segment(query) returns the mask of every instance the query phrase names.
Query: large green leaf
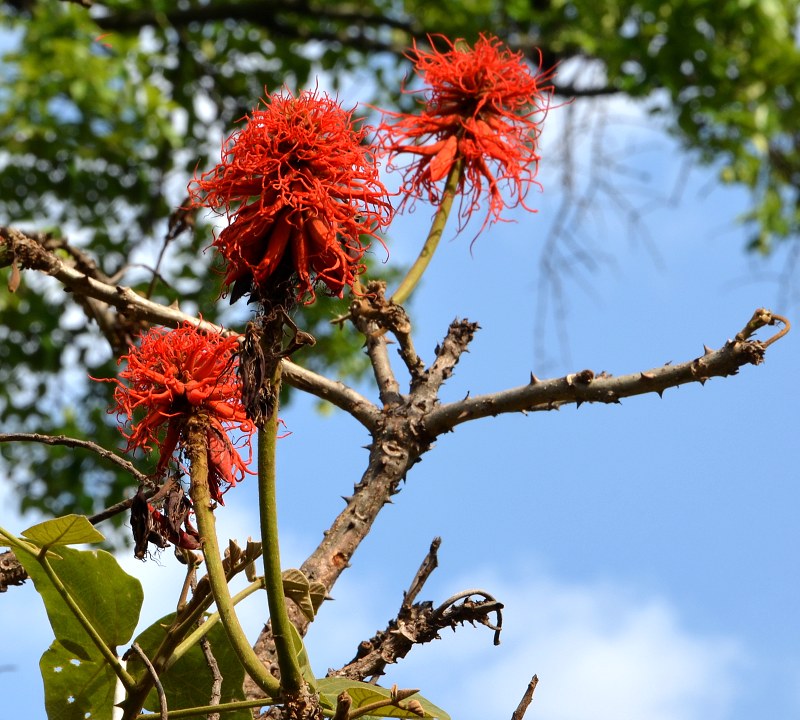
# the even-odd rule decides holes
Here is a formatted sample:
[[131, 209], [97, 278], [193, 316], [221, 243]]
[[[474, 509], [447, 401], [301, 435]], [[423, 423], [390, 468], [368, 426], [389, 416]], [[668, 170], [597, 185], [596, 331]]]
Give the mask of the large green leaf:
[[98, 649], [92, 645], [84, 648], [87, 655], [75, 653], [56, 640], [43, 655], [40, 661], [40, 668], [44, 682], [45, 696], [45, 704], [48, 720], [85, 720], [90, 717], [94, 720], [112, 720], [113, 702], [117, 679], [112, 669], [104, 660]]
[[[195, 645], [177, 662], [159, 676], [165, 691], [169, 709], [174, 710], [195, 707], [208, 704], [211, 694], [213, 676], [200, 645]], [[243, 691], [244, 670], [229, 642], [221, 623], [217, 623], [206, 635], [223, 679], [220, 702], [228, 702], [245, 699]], [[153, 657], [175, 617], [174, 613], [161, 618], [137, 636], [136, 641], [148, 657]], [[138, 657], [131, 655], [128, 664], [128, 671], [135, 675], [147, 672]], [[248, 709], [224, 714], [225, 720], [251, 720], [252, 715]], [[156, 712], [159, 708], [157, 694], [154, 689], [147, 697], [145, 708]]]
[[66, 545], [103, 542], [104, 536], [94, 528], [85, 516], [71, 514], [37, 524], [23, 531], [22, 535], [29, 540], [40, 547], [47, 548], [56, 545]]
[[[111, 554], [101, 550], [78, 550], [67, 547], [58, 547], [58, 557], [48, 554], [48, 561], [62, 584], [106, 644], [112, 649], [128, 642], [137, 624], [143, 599], [143, 592], [139, 580], [125, 573]], [[32, 579], [45, 604], [46, 611], [57, 640], [74, 651], [89, 647], [90, 641], [84, 629], [50, 580], [34, 555], [19, 547], [14, 551]]]
[[[45, 702], [49, 720], [85, 720], [89, 715], [97, 720], [110, 720], [117, 678], [40, 563], [38, 558], [21, 545], [15, 547], [16, 555], [31, 577], [44, 603], [56, 640], [41, 658], [40, 664], [45, 690]], [[64, 546], [58, 548], [58, 555], [48, 553], [47, 560], [56, 576], [85, 617], [110, 649], [127, 642], [135, 629], [143, 599], [143, 594], [140, 582], [123, 571], [113, 556], [102, 550], [78, 550]], [[33, 537], [85, 537], [80, 523], [68, 523], [63, 524], [64, 533], [60, 535], [46, 528], [34, 529]], [[75, 527], [75, 532], [71, 534], [68, 527]]]
[[[317, 680], [317, 689], [325, 704], [329, 707], [335, 707], [337, 697], [341, 693], [346, 691], [351, 698], [353, 710], [391, 697], [391, 690], [374, 685], [338, 677], [328, 677]], [[415, 694], [403, 701], [416, 700], [424, 711], [423, 715], [393, 706], [389, 706], [370, 712], [369, 717], [426, 718], [436, 718], [440, 720], [450, 720], [450, 716], [446, 712], [418, 694]]]

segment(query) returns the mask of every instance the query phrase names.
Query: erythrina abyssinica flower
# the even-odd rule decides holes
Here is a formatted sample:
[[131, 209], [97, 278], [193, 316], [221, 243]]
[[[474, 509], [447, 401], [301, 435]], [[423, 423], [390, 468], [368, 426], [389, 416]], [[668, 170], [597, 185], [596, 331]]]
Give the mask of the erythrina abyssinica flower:
[[[127, 361], [127, 368], [119, 373], [114, 394], [116, 405], [111, 411], [128, 418], [121, 429], [128, 442], [127, 451], [141, 448], [149, 452], [155, 446], [159, 452], [157, 473], [163, 473], [178, 447], [184, 441], [186, 421], [192, 415], [200, 416], [204, 421], [208, 453], [209, 483], [212, 498], [222, 503], [222, 492], [251, 472], [247, 467], [252, 456], [251, 437], [256, 428], [246, 415], [241, 398], [241, 387], [237, 371], [237, 337], [208, 334], [187, 323], [178, 329], [154, 328], [142, 335], [139, 347], [131, 347], [129, 353], [120, 359]], [[231, 429], [241, 433], [249, 456], [245, 461], [227, 434]]]
[[295, 279], [298, 299], [307, 295], [313, 300], [316, 282], [323, 282], [331, 294], [341, 296], [345, 287], [351, 286], [363, 270], [364, 238], [379, 238], [377, 233], [390, 222], [392, 210], [385, 186], [381, 183], [372, 150], [364, 142], [368, 128], [354, 129], [352, 111], [345, 111], [336, 101], [315, 91], [306, 91], [295, 97], [287, 93], [274, 94], [261, 101], [264, 109], [255, 109], [246, 119], [246, 125], [232, 134], [223, 145], [221, 164], [189, 183], [191, 205], [208, 207], [227, 216], [230, 224], [217, 235], [213, 243], [227, 262], [225, 283], [232, 286], [231, 301], [253, 289], [257, 298], [266, 294], [268, 282], [279, 284], [291, 276]]
[[[382, 150], [392, 160], [399, 154], [409, 153], [417, 157], [405, 170], [405, 190], [407, 199], [427, 197], [433, 203], [440, 202], [439, 182], [446, 178], [459, 161], [464, 163], [458, 189], [462, 197], [461, 218], [463, 223], [477, 210], [486, 186], [489, 202], [485, 223], [499, 220], [503, 208], [520, 205], [529, 209], [523, 202], [538, 170], [538, 140], [552, 94], [552, 71], [533, 72], [520, 53], [511, 52], [497, 38], [481, 35], [472, 49], [460, 39], [454, 43], [440, 36], [430, 37], [431, 45], [446, 45], [446, 50], [423, 51], [415, 45], [408, 55], [415, 65], [415, 71], [428, 87], [420, 114], [383, 113], [394, 122], [383, 122], [379, 128]], [[511, 202], [503, 198], [499, 186], [502, 180], [509, 184]]]

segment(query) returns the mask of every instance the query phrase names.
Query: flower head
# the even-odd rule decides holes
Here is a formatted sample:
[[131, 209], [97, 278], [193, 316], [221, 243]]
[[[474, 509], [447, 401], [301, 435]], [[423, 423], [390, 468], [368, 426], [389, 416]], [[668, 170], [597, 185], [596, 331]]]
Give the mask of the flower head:
[[268, 281], [281, 282], [294, 273], [299, 298], [309, 292], [313, 300], [315, 282], [322, 281], [333, 295], [341, 296], [345, 286], [351, 286], [363, 269], [361, 260], [366, 249], [361, 237], [378, 237], [376, 233], [390, 222], [391, 208], [370, 149], [362, 143], [368, 128], [355, 130], [351, 114], [326, 95], [307, 91], [294, 98], [289, 94], [274, 94], [262, 101], [263, 109], [254, 109], [245, 126], [231, 135], [223, 146], [221, 163], [189, 184], [190, 199], [194, 206], [206, 206], [227, 215], [230, 224], [212, 242], [227, 262], [225, 284], [233, 284], [232, 301], [253, 287], [260, 296]]
[[184, 438], [186, 419], [192, 415], [201, 415], [205, 422], [208, 453], [209, 483], [212, 497], [221, 503], [223, 490], [244, 478], [250, 458], [244, 461], [228, 436], [228, 430], [236, 429], [244, 435], [244, 443], [250, 450], [250, 439], [256, 427], [247, 419], [241, 399], [241, 388], [236, 369], [236, 352], [239, 338], [204, 333], [188, 323], [177, 329], [153, 328], [141, 337], [141, 344], [119, 360], [127, 360], [127, 368], [119, 373], [114, 394], [116, 405], [113, 411], [128, 418], [121, 430], [128, 441], [128, 452], [138, 447], [150, 451], [154, 445], [159, 449], [158, 473], [162, 473]]
[[[485, 185], [489, 200], [486, 221], [499, 220], [503, 208], [524, 204], [524, 198], [536, 175], [539, 157], [537, 143], [553, 89], [549, 83], [552, 71], [532, 73], [522, 54], [509, 51], [497, 38], [481, 35], [473, 48], [468, 48], [462, 39], [453, 43], [445, 38], [430, 38], [446, 43], [447, 50], [422, 51], [415, 46], [408, 56], [415, 64], [415, 71], [429, 87], [424, 106], [418, 115], [384, 113], [396, 122], [380, 124], [383, 151], [392, 157], [406, 152], [417, 158], [405, 171], [405, 191], [411, 199], [427, 196], [431, 202], [439, 202], [438, 184], [461, 162], [463, 166], [459, 187], [462, 198], [461, 221], [466, 221], [479, 206]], [[507, 181], [512, 197], [511, 203], [504, 200], [499, 188], [500, 181]]]

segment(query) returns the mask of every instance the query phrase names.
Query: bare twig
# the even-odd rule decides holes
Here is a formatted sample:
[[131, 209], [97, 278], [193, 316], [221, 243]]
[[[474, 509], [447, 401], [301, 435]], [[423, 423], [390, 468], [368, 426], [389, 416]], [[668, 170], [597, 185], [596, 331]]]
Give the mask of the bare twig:
[[[213, 680], [210, 699], [208, 704], [212, 706], [219, 705], [221, 698], [221, 690], [223, 679], [217, 662], [214, 656], [207, 635], [200, 639], [200, 646], [212, 675]], [[206, 720], [219, 720], [221, 713], [209, 713]]]
[[[471, 608], [476, 604], [468, 599], [477, 594], [485, 599], [479, 603], [484, 609], [484, 617], [477, 621], [495, 631], [493, 645], [500, 645], [500, 635], [502, 628], [502, 613], [503, 605], [496, 600], [492, 595], [480, 589], [470, 589], [456, 594], [447, 599], [435, 610], [434, 614], [437, 618], [448, 619], [459, 613], [460, 609], [469, 603]], [[497, 619], [496, 625], [489, 622], [488, 617], [489, 612], [495, 612]], [[466, 601], [461, 606], [455, 604], [460, 600]], [[488, 607], [485, 603], [493, 604], [493, 607]]]
[[458, 363], [461, 356], [467, 349], [479, 327], [477, 323], [470, 322], [466, 320], [454, 320], [449, 327], [447, 334], [441, 345], [435, 348], [436, 359], [433, 364], [425, 373], [425, 382], [429, 392], [437, 393], [444, 382], [452, 375], [454, 367]]
[[[698, 382], [702, 384], [711, 377], [723, 377], [737, 374], [740, 367], [748, 364], [759, 365], [763, 360], [765, 348], [788, 332], [788, 324], [785, 319], [761, 308], [737, 336], [715, 352], [705, 346], [703, 355], [689, 361], [675, 365], [668, 364], [648, 370], [615, 377], [603, 373], [597, 376], [589, 369], [557, 379], [541, 380], [532, 375], [529, 383], [523, 386], [490, 394], [471, 397], [434, 408], [424, 420], [425, 429], [434, 437], [466, 421], [502, 413], [553, 410], [567, 404], [580, 404], [587, 402], [618, 403], [621, 398], [650, 393], [662, 394], [664, 390], [684, 384]], [[784, 328], [773, 337], [763, 342], [748, 339], [756, 330], [776, 322], [784, 323]]]
[[160, 720], [168, 720], [168, 710], [167, 701], [163, 686], [154, 667], [146, 655], [137, 642], [133, 642], [131, 649], [135, 651], [145, 665], [152, 678], [157, 691], [159, 700], [160, 716]]
[[522, 720], [532, 700], [534, 692], [538, 683], [538, 676], [534, 675], [529, 683], [523, 696], [517, 708], [512, 715], [511, 720]]
[[377, 322], [371, 319], [376, 316], [375, 308], [383, 299], [382, 295], [376, 295], [376, 283], [371, 283], [366, 294], [353, 300], [350, 309], [350, 317], [357, 328], [364, 335], [367, 352], [371, 362], [381, 401], [384, 406], [397, 405], [402, 402], [398, 383], [388, 357], [385, 329]]
[[331, 403], [337, 407], [347, 412], [369, 430], [373, 431], [378, 425], [380, 418], [380, 410], [372, 403], [356, 391], [340, 381], [334, 381], [298, 365], [288, 359], [283, 359], [282, 364], [283, 381], [297, 389], [302, 390]]
[[34, 442], [51, 445], [61, 445], [69, 447], [86, 449], [115, 464], [133, 477], [138, 484], [145, 484], [149, 477], [137, 469], [133, 464], [111, 451], [107, 450], [94, 442], [61, 435], [54, 436], [37, 433], [28, 433], [16, 432], [14, 433], [0, 433], [0, 443], [9, 442]]
[[[439, 638], [439, 631], [448, 627], [453, 629], [464, 623], [481, 623], [499, 632], [499, 627], [488, 621], [488, 614], [499, 613], [503, 606], [489, 594], [479, 590], [471, 590], [449, 599], [435, 611], [429, 601], [402, 608], [397, 618], [390, 621], [385, 630], [379, 631], [371, 639], [360, 644], [356, 657], [339, 670], [329, 671], [328, 676], [339, 676], [359, 680], [382, 675], [386, 665], [394, 663], [406, 656], [415, 645], [423, 644]], [[474, 595], [482, 595], [486, 600], [474, 601], [468, 599]], [[462, 598], [464, 602], [456, 604]]]
[[389, 331], [397, 338], [399, 346], [398, 353], [406, 366], [411, 377], [412, 392], [423, 376], [424, 370], [424, 364], [416, 352], [411, 335], [411, 322], [404, 308], [385, 297], [386, 285], [385, 281], [371, 281], [366, 288], [366, 294], [358, 299], [353, 303], [347, 316], [335, 319], [333, 323], [339, 323], [346, 319], [363, 318], [374, 322], [381, 331]]
[[789, 332], [791, 326], [789, 322], [785, 317], [775, 314], [764, 308], [760, 308], [755, 311], [752, 317], [741, 331], [735, 336], [735, 340], [742, 342], [748, 340], [760, 329], [767, 326], [772, 326], [780, 322], [783, 326], [781, 330], [769, 339], [760, 343], [763, 348], [765, 348], [772, 344]]
[[[29, 575], [19, 562], [14, 552], [11, 550], [0, 554], [0, 592], [6, 591], [8, 585], [22, 585]], [[134, 496], [119, 502], [88, 518], [89, 522], [95, 525], [130, 508], [134, 501]], [[144, 490], [144, 497], [149, 498], [155, 495], [158, 491], [154, 486]], [[145, 475], [145, 481], [149, 480]]]
[[[130, 474], [139, 485], [149, 484], [149, 478], [131, 463], [113, 452], [105, 449], [91, 441], [78, 439], [61, 435], [53, 436], [37, 433], [0, 433], [0, 443], [7, 442], [35, 442], [51, 445], [60, 445], [88, 450], [111, 462]], [[29, 576], [17, 559], [12, 550], [0, 554], [0, 592], [6, 591], [8, 585], [22, 585]], [[92, 524], [97, 524], [130, 508], [133, 502], [133, 498], [128, 498], [115, 504], [88, 518]], [[145, 492], [146, 496], [154, 495], [155, 488], [150, 488]]]
[[441, 544], [441, 537], [436, 537], [432, 542], [429, 550], [413, 579], [408, 591], [405, 592], [401, 608], [406, 608], [411, 606], [427, 580], [431, 574], [438, 566], [438, 550]]

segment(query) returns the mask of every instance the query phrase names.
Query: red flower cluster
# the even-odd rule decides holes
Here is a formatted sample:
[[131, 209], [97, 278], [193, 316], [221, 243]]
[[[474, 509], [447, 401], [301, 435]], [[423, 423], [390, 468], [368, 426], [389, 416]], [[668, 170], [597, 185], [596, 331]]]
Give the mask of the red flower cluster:
[[323, 281], [332, 295], [341, 296], [345, 286], [351, 286], [364, 267], [360, 262], [366, 249], [361, 236], [379, 237], [375, 234], [391, 220], [391, 208], [370, 149], [362, 143], [368, 129], [354, 130], [352, 114], [327, 96], [307, 91], [296, 97], [286, 94], [275, 94], [262, 101], [264, 109], [254, 109], [244, 128], [233, 133], [223, 146], [221, 163], [189, 184], [192, 206], [205, 206], [226, 214], [230, 223], [213, 242], [227, 262], [226, 285], [234, 284], [232, 300], [249, 290], [252, 282], [258, 290], [273, 276], [286, 255], [290, 255], [288, 269], [296, 273], [299, 298], [309, 292], [313, 300], [315, 281]]
[[128, 367], [119, 373], [119, 379], [114, 379], [116, 407], [112, 410], [127, 417], [126, 427], [121, 430], [128, 441], [127, 451], [142, 447], [149, 452], [154, 444], [160, 451], [157, 473], [162, 473], [182, 440], [187, 416], [200, 413], [206, 420], [209, 475], [211, 496], [222, 504], [222, 492], [250, 472], [247, 467], [251, 457], [244, 461], [226, 433], [234, 428], [244, 435], [244, 442], [252, 456], [250, 440], [256, 428], [247, 418], [241, 399], [241, 388], [236, 369], [237, 338], [205, 334], [188, 323], [177, 329], [153, 328], [141, 337], [141, 344], [119, 360], [127, 360]]
[[[486, 220], [499, 220], [503, 208], [522, 204], [538, 168], [537, 142], [552, 93], [552, 70], [533, 74], [520, 53], [510, 52], [497, 38], [482, 36], [471, 50], [461, 39], [453, 43], [445, 38], [430, 38], [432, 45], [441, 40], [449, 50], [425, 52], [415, 47], [408, 56], [415, 64], [415, 71], [431, 89], [419, 116], [386, 112], [396, 122], [380, 124], [383, 151], [391, 156], [408, 152], [419, 157], [406, 171], [405, 191], [411, 199], [426, 196], [433, 203], [439, 203], [437, 183], [447, 177], [457, 161], [463, 161], [464, 168], [459, 188], [463, 198], [461, 216], [465, 222], [479, 206], [485, 181], [488, 190], [489, 204]], [[505, 202], [497, 185], [506, 180], [515, 199], [511, 203]]]

